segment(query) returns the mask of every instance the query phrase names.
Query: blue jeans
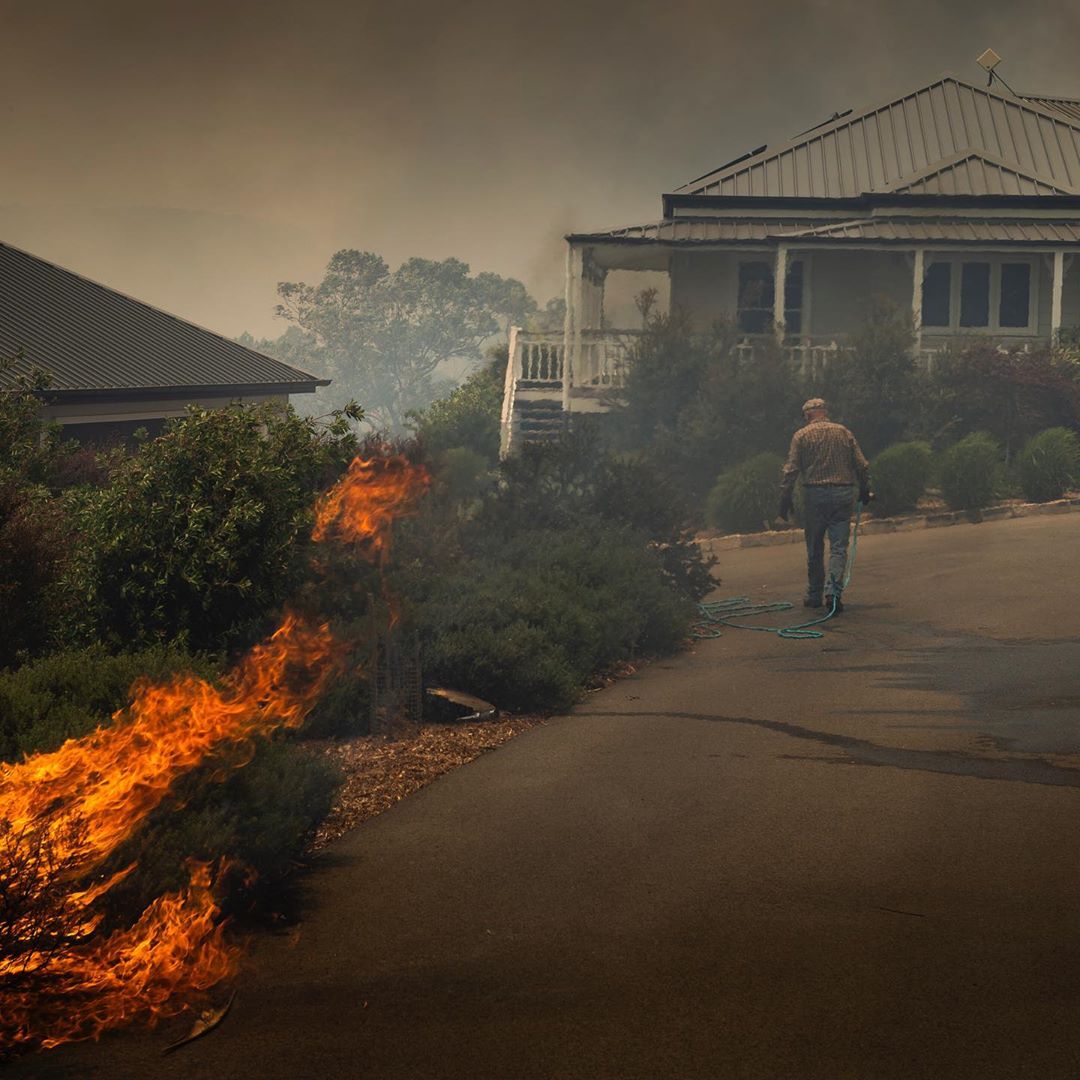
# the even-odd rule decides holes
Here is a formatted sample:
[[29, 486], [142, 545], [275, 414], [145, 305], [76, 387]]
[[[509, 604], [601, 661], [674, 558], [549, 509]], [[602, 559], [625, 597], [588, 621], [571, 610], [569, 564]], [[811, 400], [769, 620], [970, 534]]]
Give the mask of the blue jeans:
[[[807, 552], [808, 580], [808, 598], [816, 600], [822, 596], [840, 596], [843, 588], [842, 581], [846, 563], [851, 516], [854, 503], [854, 488], [844, 485], [815, 485], [804, 487], [804, 528]], [[826, 583], [824, 561], [824, 540], [827, 533], [829, 540], [829, 575]]]

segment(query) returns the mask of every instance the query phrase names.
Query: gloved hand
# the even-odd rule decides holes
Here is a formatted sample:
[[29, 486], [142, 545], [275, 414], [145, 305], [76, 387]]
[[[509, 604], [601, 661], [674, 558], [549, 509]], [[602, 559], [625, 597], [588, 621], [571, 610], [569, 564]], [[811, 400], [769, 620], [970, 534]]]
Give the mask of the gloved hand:
[[793, 498], [791, 492], [786, 492], [782, 494], [779, 505], [778, 514], [780, 519], [787, 521], [793, 509]]
[[859, 495], [859, 501], [863, 506], [867, 506], [872, 501], [873, 495], [867, 483], [860, 486]]

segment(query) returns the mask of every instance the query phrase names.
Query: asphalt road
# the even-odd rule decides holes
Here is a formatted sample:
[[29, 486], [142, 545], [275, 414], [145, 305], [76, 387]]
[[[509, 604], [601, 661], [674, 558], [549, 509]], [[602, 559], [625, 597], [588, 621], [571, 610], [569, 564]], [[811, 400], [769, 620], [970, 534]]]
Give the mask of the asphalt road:
[[[846, 612], [822, 641], [799, 642], [734, 631], [588, 697], [582, 706], [442, 779], [342, 840], [309, 883], [308, 908], [298, 931], [259, 944], [230, 1016], [212, 1035], [162, 1059], [163, 1032], [128, 1034], [39, 1056], [10, 1071], [12, 1076], [533, 1080], [537, 1078], [860, 1078], [1075, 1078], [1080, 1076], [1080, 584], [1080, 514], [864, 538]], [[799, 598], [802, 549], [794, 545], [724, 554], [722, 594]]]

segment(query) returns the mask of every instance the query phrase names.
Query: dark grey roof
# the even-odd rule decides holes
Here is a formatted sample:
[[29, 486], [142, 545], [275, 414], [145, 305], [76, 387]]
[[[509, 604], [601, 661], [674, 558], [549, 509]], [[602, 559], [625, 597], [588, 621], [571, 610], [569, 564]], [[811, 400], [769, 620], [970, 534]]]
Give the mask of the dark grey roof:
[[1013, 218], [987, 216], [971, 217], [929, 215], [919, 216], [881, 214], [845, 220], [772, 220], [719, 218], [673, 219], [598, 233], [571, 236], [572, 241], [695, 244], [732, 244], [759, 241], [770, 243], [782, 240], [873, 240], [907, 242], [1060, 244], [1080, 244], [1080, 218], [1052, 220], [1033, 217]]
[[[899, 98], [837, 119], [742, 162], [716, 170], [678, 190], [683, 195], [846, 198], [872, 192], [887, 192], [910, 182], [910, 178], [959, 155], [972, 152], [993, 159], [1047, 187], [1069, 193], [1080, 193], [1080, 117], [1065, 99], [1020, 99], [947, 76]], [[972, 194], [995, 194], [993, 190], [978, 189]]]
[[226, 395], [238, 390], [286, 393], [310, 392], [326, 381], [247, 348], [242, 345], [9, 245], [0, 244], [0, 355], [11, 356], [21, 352], [24, 358], [6, 373], [0, 371], [0, 389], [13, 384], [13, 376], [36, 367], [48, 371], [52, 378], [51, 391], [70, 392], [219, 390]]

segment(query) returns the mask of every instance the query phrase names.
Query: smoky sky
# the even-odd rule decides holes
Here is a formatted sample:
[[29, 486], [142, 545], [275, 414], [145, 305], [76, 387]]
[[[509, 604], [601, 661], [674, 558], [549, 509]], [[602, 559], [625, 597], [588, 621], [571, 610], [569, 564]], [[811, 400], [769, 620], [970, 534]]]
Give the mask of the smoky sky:
[[345, 246], [377, 251], [393, 263], [410, 256], [463, 258], [474, 268], [523, 278], [541, 301], [562, 290], [563, 233], [657, 219], [661, 194], [757, 145], [781, 141], [842, 109], [872, 104], [949, 72], [977, 82], [984, 78], [973, 58], [990, 45], [1006, 59], [1000, 71], [1017, 91], [1080, 97], [1080, 6], [1072, 0], [958, 2], [859, 0], [708, 0], [519, 3], [515, 0], [397, 0], [389, 3], [161, 2], [0, 0], [0, 129], [4, 150], [0, 179], [0, 238], [226, 334], [281, 332], [272, 312], [278, 280], [315, 280], [332, 252]]

